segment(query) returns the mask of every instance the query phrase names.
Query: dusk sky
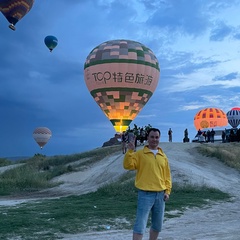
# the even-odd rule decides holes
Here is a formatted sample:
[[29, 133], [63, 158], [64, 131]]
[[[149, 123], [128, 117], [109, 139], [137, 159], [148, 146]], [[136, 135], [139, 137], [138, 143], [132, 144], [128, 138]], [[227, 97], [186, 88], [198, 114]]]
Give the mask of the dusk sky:
[[[150, 124], [160, 129], [162, 133], [161, 138], [162, 143], [168, 141], [167, 130], [172, 127], [173, 135], [173, 142], [182, 142], [185, 128], [188, 128], [191, 141], [197, 133], [192, 120], [196, 113], [203, 108], [210, 107], [221, 108], [226, 114], [231, 108], [240, 106], [240, 13], [240, 0], [83, 0], [36, 0], [30, 12], [16, 24], [16, 32], [8, 28], [9, 23], [1, 13], [0, 18], [0, 114], [1, 118], [0, 131], [0, 157], [27, 156], [32, 156], [36, 153], [41, 153], [49, 156], [79, 153], [99, 147], [115, 135], [115, 131], [112, 125], [89, 93], [84, 80], [84, 63], [88, 55], [93, 48], [106, 41], [118, 39], [127, 39], [139, 42], [150, 48], [158, 59], [160, 66], [160, 77], [158, 85], [152, 97], [129, 127], [135, 124], [140, 127]], [[52, 132], [52, 137], [42, 151], [34, 140], [32, 134], [35, 127], [48, 127]], [[55, 35], [58, 39], [58, 45], [51, 54], [44, 43], [44, 38], [49, 35]]]

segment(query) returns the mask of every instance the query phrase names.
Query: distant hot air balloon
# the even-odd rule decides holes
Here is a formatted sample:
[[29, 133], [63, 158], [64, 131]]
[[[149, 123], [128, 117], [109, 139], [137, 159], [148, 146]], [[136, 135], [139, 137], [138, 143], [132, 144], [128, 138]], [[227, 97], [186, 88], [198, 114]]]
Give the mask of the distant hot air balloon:
[[48, 48], [50, 51], [51, 53], [52, 51], [55, 47], [56, 47], [58, 43], [58, 39], [54, 36], [46, 36], [44, 40], [45, 44]]
[[217, 108], [206, 108], [201, 110], [195, 115], [194, 119], [194, 123], [195, 127], [197, 130], [206, 128], [210, 128], [226, 126], [228, 123], [227, 117], [226, 115], [221, 109]]
[[33, 6], [34, 0], [0, 0], [0, 10], [5, 17], [8, 21], [10, 23], [9, 28], [12, 28], [10, 29], [15, 30], [15, 24], [29, 12]]
[[149, 100], [153, 94], [158, 84], [160, 71], [158, 60], [152, 51], [141, 43], [129, 40], [111, 40], [103, 43], [93, 49], [87, 57], [84, 67], [84, 76], [86, 85], [92, 96], [107, 117], [111, 122], [117, 132], [122, 132], [126, 130], [132, 121], [138, 114]]
[[228, 122], [233, 128], [237, 128], [237, 127], [240, 123], [240, 110], [231, 110], [227, 112], [227, 116]]
[[42, 149], [44, 145], [48, 142], [52, 135], [52, 134], [51, 130], [46, 127], [38, 127], [34, 130], [33, 135], [33, 137], [34, 139], [40, 147]]

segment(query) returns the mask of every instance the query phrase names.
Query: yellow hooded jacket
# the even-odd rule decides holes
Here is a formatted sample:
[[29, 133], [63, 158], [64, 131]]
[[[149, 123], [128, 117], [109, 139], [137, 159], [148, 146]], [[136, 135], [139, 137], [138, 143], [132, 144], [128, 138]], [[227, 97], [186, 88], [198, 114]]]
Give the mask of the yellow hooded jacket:
[[172, 186], [171, 175], [169, 164], [167, 157], [164, 153], [161, 148], [158, 148], [158, 151], [156, 155], [146, 146], [144, 148], [139, 150], [135, 152], [129, 149], [125, 155], [123, 163], [123, 167], [128, 170], [137, 170], [135, 181], [135, 185], [138, 189], [146, 191], [165, 191], [165, 193], [170, 194]]

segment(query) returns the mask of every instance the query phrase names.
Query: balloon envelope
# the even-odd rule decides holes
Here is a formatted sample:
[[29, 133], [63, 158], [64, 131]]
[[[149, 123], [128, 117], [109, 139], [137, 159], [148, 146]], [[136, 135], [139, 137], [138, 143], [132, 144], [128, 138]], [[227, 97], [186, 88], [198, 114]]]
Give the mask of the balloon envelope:
[[33, 135], [33, 137], [34, 139], [40, 147], [42, 149], [45, 144], [46, 146], [46, 144], [49, 140], [51, 138], [52, 134], [51, 130], [46, 127], [38, 127], [34, 130]]
[[46, 36], [44, 40], [45, 44], [48, 48], [50, 51], [50, 52], [56, 47], [58, 43], [58, 39], [54, 36]]
[[15, 30], [15, 24], [27, 14], [31, 9], [33, 5], [34, 1], [35, 0], [0, 0], [0, 10], [5, 17], [8, 21], [10, 23], [9, 27], [13, 30]]
[[195, 127], [198, 131], [198, 129], [210, 128], [226, 126], [228, 123], [227, 117], [226, 115], [221, 109], [217, 108], [206, 108], [201, 110], [195, 115], [194, 119], [194, 123]]
[[113, 125], [117, 133], [120, 132], [126, 131], [131, 121], [135, 118], [152, 96], [158, 84], [160, 71], [159, 64], [157, 58], [149, 48], [138, 42], [127, 40], [111, 40], [103, 43], [93, 49], [87, 57], [84, 67], [84, 76], [86, 85], [92, 96], [96, 102]]
[[238, 110], [231, 110], [227, 112], [227, 116], [228, 122], [233, 128], [237, 128], [237, 127], [240, 123], [240, 111]]
[[239, 110], [240, 112], [240, 107], [235, 107], [230, 110]]

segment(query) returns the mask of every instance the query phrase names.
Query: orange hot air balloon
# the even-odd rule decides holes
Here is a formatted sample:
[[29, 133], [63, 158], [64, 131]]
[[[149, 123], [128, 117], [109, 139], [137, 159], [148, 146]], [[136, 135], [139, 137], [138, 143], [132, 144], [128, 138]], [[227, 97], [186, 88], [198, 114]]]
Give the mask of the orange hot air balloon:
[[87, 57], [84, 67], [84, 76], [86, 85], [92, 96], [107, 117], [111, 122], [117, 132], [121, 132], [126, 131], [131, 122], [138, 114], [149, 100], [153, 94], [157, 86], [159, 80], [160, 70], [158, 60], [152, 51], [141, 43], [129, 40], [111, 40], [103, 43], [93, 49]]
[[34, 139], [40, 147], [42, 149], [44, 145], [46, 145], [50, 138], [51, 138], [52, 134], [51, 130], [46, 127], [38, 127], [34, 130], [33, 135], [33, 137]]
[[228, 123], [227, 115], [220, 109], [218, 108], [206, 108], [201, 110], [195, 115], [194, 119], [194, 123], [195, 127], [197, 130], [206, 128], [210, 128], [226, 126]]

